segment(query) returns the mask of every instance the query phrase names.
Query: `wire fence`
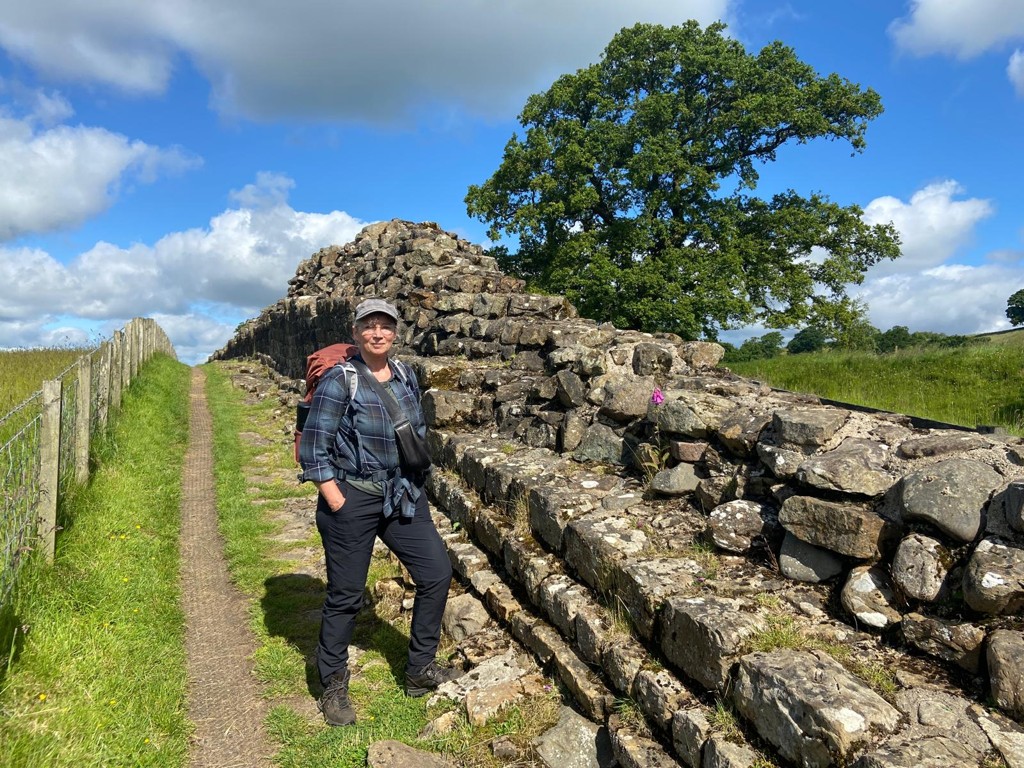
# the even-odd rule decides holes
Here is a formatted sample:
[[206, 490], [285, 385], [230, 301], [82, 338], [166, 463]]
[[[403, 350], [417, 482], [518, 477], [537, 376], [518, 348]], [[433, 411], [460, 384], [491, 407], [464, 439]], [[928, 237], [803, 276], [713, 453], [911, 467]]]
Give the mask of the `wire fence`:
[[0, 514], [0, 609], [6, 605], [31, 553], [39, 550], [47, 562], [53, 558], [57, 529], [56, 510], [60, 500], [74, 487], [88, 480], [90, 443], [106, 429], [110, 415], [119, 409], [122, 395], [145, 362], [158, 353], [176, 356], [164, 331], [151, 319], [135, 318], [96, 349], [86, 353], [53, 380], [44, 382], [42, 387], [0, 419], [0, 490], [3, 504]]

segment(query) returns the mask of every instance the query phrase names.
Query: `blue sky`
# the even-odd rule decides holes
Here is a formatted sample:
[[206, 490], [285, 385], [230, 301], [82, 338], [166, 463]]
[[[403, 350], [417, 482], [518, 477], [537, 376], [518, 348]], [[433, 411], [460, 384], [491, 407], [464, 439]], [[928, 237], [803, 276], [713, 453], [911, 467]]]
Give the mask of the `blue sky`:
[[[776, 163], [762, 169], [761, 194], [788, 188], [862, 206], [869, 221], [894, 221], [904, 240], [902, 259], [874, 267], [852, 292], [868, 303], [870, 320], [883, 330], [898, 324], [917, 330], [970, 333], [1008, 328], [1005, 299], [1024, 284], [1024, 3], [1019, 0], [867, 0], [824, 3], [819, 0], [556, 0], [450, 0], [446, 2], [318, 0], [111, 0], [93, 4], [73, 0], [0, 0], [0, 347], [60, 344], [102, 338], [133, 315], [155, 316], [187, 363], [201, 361], [228, 339], [236, 325], [284, 295], [298, 262], [325, 245], [348, 242], [367, 222], [393, 218], [430, 221], [484, 245], [486, 225], [467, 216], [463, 201], [468, 185], [485, 181], [497, 167], [527, 95], [546, 89], [557, 76], [595, 62], [615, 31], [638, 22], [724, 21], [749, 51], [779, 39], [822, 74], [835, 73], [879, 92], [886, 112], [868, 127], [866, 152], [851, 157], [848, 144], [822, 142], [783, 148]], [[750, 327], [723, 336], [732, 342], [764, 331]]]

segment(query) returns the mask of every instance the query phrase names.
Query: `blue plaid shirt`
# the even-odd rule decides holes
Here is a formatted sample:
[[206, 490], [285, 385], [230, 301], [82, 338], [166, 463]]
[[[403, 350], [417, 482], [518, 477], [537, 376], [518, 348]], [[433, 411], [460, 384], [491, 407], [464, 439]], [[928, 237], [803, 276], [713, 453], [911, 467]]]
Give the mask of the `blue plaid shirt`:
[[[349, 376], [359, 376], [339, 364], [326, 373], [317, 386], [303, 430], [300, 445], [300, 462], [303, 469], [302, 479], [318, 483], [338, 477], [343, 472], [350, 477], [365, 478], [381, 472], [394, 476], [400, 464], [393, 424], [385, 406], [366, 382], [360, 380], [355, 396], [349, 401]], [[426, 432], [425, 420], [420, 403], [420, 391], [415, 375], [408, 366], [394, 360], [389, 360], [393, 378], [383, 386], [390, 386], [404, 412], [422, 438]], [[403, 482], [394, 487], [388, 482], [384, 492], [386, 511], [390, 511], [391, 506], [405, 508], [405, 493], [399, 494], [409, 483]]]

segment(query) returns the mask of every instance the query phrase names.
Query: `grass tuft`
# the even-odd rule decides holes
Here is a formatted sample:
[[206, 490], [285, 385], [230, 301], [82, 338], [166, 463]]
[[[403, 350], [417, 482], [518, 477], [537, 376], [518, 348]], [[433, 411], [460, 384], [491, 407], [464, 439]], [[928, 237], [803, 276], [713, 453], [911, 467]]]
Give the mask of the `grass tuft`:
[[0, 695], [0, 751], [6, 765], [47, 766], [111, 765], [152, 766], [182, 765], [187, 757], [189, 728], [185, 700], [184, 630], [178, 586], [181, 467], [187, 442], [189, 369], [164, 356], [155, 357], [131, 386], [109, 436], [94, 444], [98, 468], [88, 486], [80, 490], [64, 505], [65, 529], [58, 537], [54, 565], [31, 574], [17, 589], [14, 602], [19, 634]]

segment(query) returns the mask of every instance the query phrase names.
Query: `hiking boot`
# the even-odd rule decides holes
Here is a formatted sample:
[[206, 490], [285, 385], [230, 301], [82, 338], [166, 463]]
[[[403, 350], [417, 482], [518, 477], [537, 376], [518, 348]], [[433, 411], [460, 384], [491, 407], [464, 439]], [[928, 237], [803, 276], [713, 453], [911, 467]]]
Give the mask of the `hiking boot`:
[[458, 670], [447, 667], [441, 667], [435, 662], [431, 662], [414, 675], [407, 670], [405, 677], [405, 685], [406, 695], [412, 697], [419, 697], [438, 688], [442, 684], [458, 678], [462, 673]]
[[318, 702], [318, 707], [323, 714], [327, 723], [332, 726], [344, 726], [356, 724], [356, 713], [350, 702], [348, 691], [350, 676], [350, 670], [345, 670], [330, 677], [323, 693]]

